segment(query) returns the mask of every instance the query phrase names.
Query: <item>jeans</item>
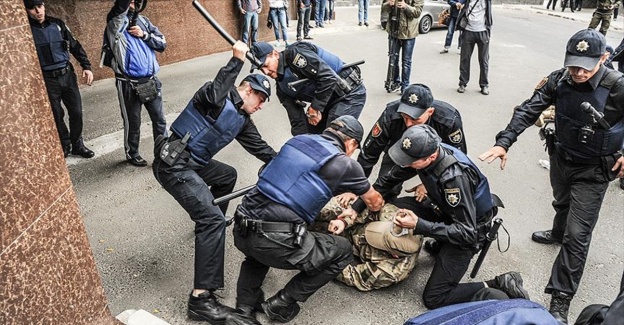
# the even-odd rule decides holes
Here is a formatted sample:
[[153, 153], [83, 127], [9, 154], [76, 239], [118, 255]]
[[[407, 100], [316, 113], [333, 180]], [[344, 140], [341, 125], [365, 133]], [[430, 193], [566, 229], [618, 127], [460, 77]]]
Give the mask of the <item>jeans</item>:
[[[395, 50], [393, 58], [395, 58], [394, 67], [394, 82], [401, 85], [401, 92], [409, 85], [411, 70], [412, 57], [415, 44], [415, 38], [411, 39], [394, 39], [397, 43], [394, 50]], [[399, 63], [398, 65], [399, 52], [401, 52], [401, 76], [399, 79]]]
[[368, 16], [369, 0], [358, 0], [358, 22], [360, 23], [369, 21], [368, 20]]
[[258, 15], [256, 11], [252, 12], [246, 12], [244, 16], [242, 31], [241, 41], [244, 43], [248, 43], [249, 39], [249, 30], [251, 27], [251, 44], [257, 42], [258, 22]]
[[489, 31], [474, 32], [466, 30], [467, 31], [462, 32], [462, 43], [460, 54], [460, 69], [459, 86], [466, 86], [470, 79], [470, 69], [471, 57], [476, 44], [478, 48], [478, 59], [480, 67], [480, 73], [479, 84], [481, 88], [489, 85], [488, 77], [489, 65], [489, 46], [490, 36]]
[[[455, 26], [457, 21], [457, 17], [450, 17], [447, 32], [445, 40], [444, 48], [447, 49], [451, 46], [455, 30]], [[461, 46], [461, 38], [462, 34], [460, 31], [458, 41], [458, 48], [462, 47]]]
[[315, 7], [315, 17], [316, 25], [317, 27], [322, 26], [323, 26], [323, 18], [327, 1], [328, 0], [317, 0]]
[[297, 33], [297, 39], [301, 38], [302, 29], [303, 30], [303, 34], [304, 36], [308, 36], [310, 27], [309, 23], [310, 21], [311, 7], [305, 7], [303, 8], [299, 8], [298, 14]]
[[[269, 14], [270, 14], [270, 18], [273, 23], [273, 28], [276, 40], [284, 39], [282, 40], [287, 41], [288, 37], [287, 33], [286, 16], [286, 8], [271, 8]], [[281, 28], [282, 37], [280, 37], [279, 31]]]
[[325, 20], [328, 21], [334, 20], [334, 16], [335, 0], [328, 0], [327, 5], [325, 12]]

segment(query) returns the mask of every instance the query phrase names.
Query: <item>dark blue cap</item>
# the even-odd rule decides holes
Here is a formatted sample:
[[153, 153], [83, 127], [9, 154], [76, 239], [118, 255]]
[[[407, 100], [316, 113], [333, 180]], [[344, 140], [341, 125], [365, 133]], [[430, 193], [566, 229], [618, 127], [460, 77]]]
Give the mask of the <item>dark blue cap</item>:
[[[256, 66], [253, 68], [255, 68], [259, 69], [264, 64], [267, 57], [274, 50], [273, 46], [266, 42], [256, 42], [251, 46], [250, 51], [253, 55], [254, 57], [260, 61], [261, 66]], [[253, 62], [252, 65], [254, 65]]]
[[330, 123], [329, 128], [339, 131], [345, 135], [355, 140], [359, 143], [361, 143], [363, 136], [363, 128], [361, 124], [355, 117], [348, 115], [344, 115], [337, 118]]
[[400, 166], [406, 166], [410, 165], [415, 161], [432, 155], [439, 147], [441, 143], [441, 139], [433, 128], [425, 123], [420, 125], [415, 125], [407, 129], [399, 140], [389, 149], [388, 153], [393, 162]]
[[606, 53], [606, 39], [601, 33], [593, 29], [583, 29], [572, 36], [567, 44], [564, 65], [566, 67], [579, 67], [588, 70], [593, 70], [600, 60], [601, 56]]
[[250, 74], [243, 79], [243, 81], [248, 81], [252, 89], [259, 91], [266, 95], [267, 100], [269, 100], [271, 93], [271, 86], [269, 80], [266, 76], [259, 74]]
[[32, 9], [36, 6], [38, 5], [42, 5], [45, 3], [41, 0], [24, 0], [24, 4], [27, 9]]
[[430, 88], [423, 84], [412, 84], [405, 89], [402, 94], [398, 110], [399, 113], [405, 113], [413, 119], [419, 118], [427, 109], [431, 107], [434, 99], [433, 98]]

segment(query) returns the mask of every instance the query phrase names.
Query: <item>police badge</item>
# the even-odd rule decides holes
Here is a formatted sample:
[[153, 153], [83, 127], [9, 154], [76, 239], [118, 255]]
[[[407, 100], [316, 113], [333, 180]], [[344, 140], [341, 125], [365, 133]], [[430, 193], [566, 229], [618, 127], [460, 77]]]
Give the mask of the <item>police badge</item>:
[[294, 58], [292, 63], [297, 67], [299, 68], [303, 68], [307, 66], [307, 59], [302, 55], [298, 53]]
[[371, 132], [372, 137], [378, 137], [382, 132], [382, 130], [379, 124], [379, 122], [376, 122]]
[[448, 137], [450, 142], [456, 144], [461, 142], [463, 137], [461, 129], [459, 129], [454, 132], [450, 133]]
[[452, 207], [457, 207], [461, 200], [461, 193], [459, 188], [455, 188], [451, 189], [444, 189], [446, 202]]

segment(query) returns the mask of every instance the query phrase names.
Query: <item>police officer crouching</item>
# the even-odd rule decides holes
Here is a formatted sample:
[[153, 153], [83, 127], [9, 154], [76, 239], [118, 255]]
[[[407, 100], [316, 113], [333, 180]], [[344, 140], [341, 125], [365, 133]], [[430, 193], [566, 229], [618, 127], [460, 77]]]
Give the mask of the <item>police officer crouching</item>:
[[[432, 202], [436, 205], [437, 209], [412, 197], [402, 197], [393, 202], [398, 207], [402, 208], [394, 222], [401, 227], [414, 229], [414, 233], [433, 238], [442, 244], [440, 251], [435, 257], [435, 264], [423, 292], [423, 300], [426, 307], [430, 309], [463, 302], [492, 299], [529, 298], [527, 291], [522, 287], [523, 281], [519, 273], [511, 272], [500, 275], [489, 281], [478, 283], [459, 283], [467, 270], [473, 255], [480, 250], [492, 219], [497, 211], [489, 187], [488, 180], [465, 154], [459, 150], [443, 143], [435, 131], [429, 125], [416, 125], [407, 129], [400, 140], [389, 149], [389, 156], [396, 165], [386, 174], [378, 178], [374, 186], [384, 197], [397, 184], [418, 175], [422, 181]], [[363, 210], [362, 202], [358, 200], [343, 213], [345, 217], [349, 217]]]
[[[278, 98], [287, 111], [291, 126], [291, 132], [293, 136], [306, 133], [321, 134], [333, 120], [340, 116], [348, 115], [359, 118], [366, 101], [366, 90], [358, 66], [344, 68], [345, 63], [337, 56], [314, 44], [300, 41], [287, 46], [282, 52], [278, 52], [269, 44], [265, 42], [257, 42], [251, 47], [251, 51], [263, 66], [258, 67], [264, 74], [276, 80]], [[309, 80], [293, 88], [288, 84], [303, 79]], [[311, 103], [305, 112], [305, 102]]]
[[[299, 302], [304, 302], [319, 289], [332, 280], [353, 260], [351, 245], [347, 239], [339, 236], [306, 231], [306, 224], [312, 223], [319, 212], [333, 196], [348, 191], [358, 194], [371, 211], [379, 211], [383, 203], [381, 197], [370, 185], [360, 165], [349, 157], [358, 147], [363, 135], [362, 125], [353, 116], [342, 116], [333, 121], [321, 135], [298, 135], [286, 142], [277, 155], [263, 170], [256, 187], [244, 197], [235, 214], [234, 244], [246, 256], [241, 266], [237, 288], [237, 311], [228, 316], [226, 324], [260, 324], [255, 318], [255, 310], [263, 310], [272, 321], [288, 322], [295, 318], [300, 310]], [[284, 288], [265, 301], [261, 286], [270, 267], [301, 271]]]

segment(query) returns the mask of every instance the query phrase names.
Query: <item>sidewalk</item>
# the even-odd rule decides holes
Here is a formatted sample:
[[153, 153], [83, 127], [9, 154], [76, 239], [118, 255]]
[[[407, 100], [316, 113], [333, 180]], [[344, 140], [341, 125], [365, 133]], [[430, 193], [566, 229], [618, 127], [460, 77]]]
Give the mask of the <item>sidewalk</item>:
[[[522, 10], [540, 14], [545, 14], [551, 16], [558, 17], [575, 21], [585, 22], [589, 25], [595, 8], [584, 8], [580, 11], [571, 12], [568, 7], [563, 13], [558, 5], [555, 10], [547, 9], [545, 5], [541, 6], [537, 5], [518, 5], [504, 4], [502, 5], [494, 5], [494, 7], [505, 8], [517, 10]], [[624, 30], [624, 25], [620, 22], [624, 19], [621, 15], [620, 20], [612, 21], [608, 31], [616, 30], [620, 31]]]

